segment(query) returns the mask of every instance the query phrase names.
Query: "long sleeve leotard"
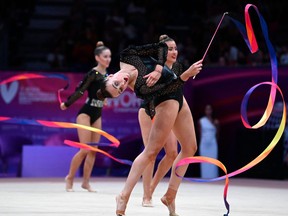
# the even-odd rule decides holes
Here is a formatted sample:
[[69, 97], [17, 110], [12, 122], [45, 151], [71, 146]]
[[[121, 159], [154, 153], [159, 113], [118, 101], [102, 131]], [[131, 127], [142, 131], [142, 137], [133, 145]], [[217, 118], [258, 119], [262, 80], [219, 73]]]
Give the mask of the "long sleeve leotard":
[[104, 80], [104, 76], [96, 70], [93, 69], [87, 73], [82, 81], [80, 82], [75, 91], [72, 95], [68, 97], [67, 101], [65, 102], [65, 106], [68, 107], [71, 105], [81, 97], [82, 97], [85, 91], [87, 90], [88, 92], [88, 98], [86, 102], [88, 104], [94, 103], [92, 102], [98, 100], [99, 100], [96, 94], [97, 90], [100, 89], [100, 85], [103, 80]]
[[178, 78], [171, 80], [159, 81], [153, 86], [149, 88], [146, 84], [146, 79], [143, 77], [150, 72], [145, 64], [142, 59], [144, 57], [152, 57], [157, 58], [156, 64], [164, 65], [166, 58], [168, 50], [166, 43], [159, 42], [161, 43], [148, 44], [140, 46], [130, 46], [126, 49], [121, 52], [120, 57], [120, 61], [134, 66], [138, 71], [138, 76], [135, 83], [134, 90], [137, 96], [138, 97], [150, 102], [154, 98], [163, 95], [171, 93], [176, 91], [183, 86], [184, 82], [178, 77], [182, 74], [176, 74]]
[[[146, 109], [145, 110], [146, 114], [150, 116], [151, 118], [152, 119], [156, 113], [155, 108], [156, 107], [161, 103], [167, 100], [173, 99], [174, 100], [178, 101], [179, 105], [179, 111], [180, 111], [183, 105], [183, 86], [178, 88], [177, 89], [177, 90], [169, 92], [169, 93], [154, 97], [153, 101], [151, 101], [143, 100], [141, 107]], [[182, 74], [183, 72], [183, 66], [179, 62], [175, 62], [173, 65], [171, 70], [178, 76]]]

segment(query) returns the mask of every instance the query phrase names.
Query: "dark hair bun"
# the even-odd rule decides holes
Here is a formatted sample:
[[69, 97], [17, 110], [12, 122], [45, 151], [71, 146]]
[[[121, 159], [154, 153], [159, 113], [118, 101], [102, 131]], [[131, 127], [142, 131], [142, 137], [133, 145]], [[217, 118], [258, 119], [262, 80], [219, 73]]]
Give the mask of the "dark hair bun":
[[99, 41], [96, 43], [96, 47], [103, 46], [104, 46], [104, 45], [103, 41]]
[[168, 35], [164, 34], [159, 36], [159, 41], [161, 41], [165, 40], [169, 38]]

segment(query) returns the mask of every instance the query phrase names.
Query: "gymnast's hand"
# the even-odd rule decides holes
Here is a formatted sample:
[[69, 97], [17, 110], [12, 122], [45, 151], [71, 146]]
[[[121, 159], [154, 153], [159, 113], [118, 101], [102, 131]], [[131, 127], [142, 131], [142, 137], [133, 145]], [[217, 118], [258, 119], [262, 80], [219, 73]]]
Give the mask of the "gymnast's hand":
[[202, 69], [203, 63], [202, 65], [203, 60], [202, 59], [198, 61], [191, 65], [185, 72], [180, 75], [181, 80], [186, 81], [191, 77], [196, 76]]
[[161, 65], [157, 65], [155, 68], [155, 70], [148, 74], [143, 77], [143, 78], [147, 78], [146, 83], [147, 86], [150, 87], [154, 85], [156, 84], [154, 83], [158, 83], [156, 82], [160, 79], [163, 67]]
[[66, 104], [62, 102], [60, 105], [60, 109], [62, 110], [66, 110], [68, 108], [64, 105]]

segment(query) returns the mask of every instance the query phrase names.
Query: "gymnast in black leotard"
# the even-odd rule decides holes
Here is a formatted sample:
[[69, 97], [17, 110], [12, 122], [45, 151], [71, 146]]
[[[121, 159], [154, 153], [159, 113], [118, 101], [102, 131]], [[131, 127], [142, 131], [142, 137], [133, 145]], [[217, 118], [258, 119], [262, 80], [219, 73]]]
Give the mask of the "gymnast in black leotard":
[[[142, 205], [144, 207], [153, 207], [152, 196], [154, 191], [157, 185], [170, 169], [178, 153], [177, 144], [177, 140], [175, 135], [172, 130], [168, 136], [168, 137], [164, 146], [165, 154], [159, 163], [156, 171], [153, 177], [154, 165], [152, 162], [142, 175], [143, 183], [143, 188], [144, 192], [143, 196]], [[178, 76], [182, 74], [184, 70], [182, 65], [177, 61], [178, 53], [177, 45], [175, 41], [171, 38], [166, 35], [161, 35], [158, 40], [167, 43], [168, 49], [167, 58], [165, 64], [172, 71]], [[138, 117], [144, 146], [147, 146], [148, 139], [150, 131], [152, 126], [152, 121], [149, 119], [153, 119], [155, 113], [151, 113], [149, 107], [149, 102], [143, 100], [138, 113]], [[153, 103], [156, 108], [160, 104], [165, 101], [170, 100], [176, 100], [179, 104], [179, 108], [178, 112], [180, 112], [184, 101], [186, 104], [183, 93], [183, 88], [179, 88], [178, 90], [169, 94], [165, 94], [154, 98]]]
[[[176, 84], [174, 85], [178, 86], [174, 91], [170, 89], [168, 92], [169, 88], [164, 89], [164, 91], [159, 90], [161, 91], [160, 92], [153, 94], [153, 100], [148, 101], [150, 97], [147, 99], [143, 100], [141, 107], [146, 109], [145, 110], [146, 114], [153, 118], [155, 114], [155, 107], [156, 107], [161, 103], [167, 100], [172, 99], [178, 101], [179, 105], [179, 111], [180, 111], [183, 105], [183, 88], [181, 80], [179, 86]], [[183, 72], [183, 66], [178, 62], [176, 62], [171, 65], [171, 70], [176, 76], [180, 76]], [[161, 80], [157, 81], [161, 83]], [[165, 92], [166, 89], [167, 92]]]
[[[155, 113], [154, 121], [150, 130], [147, 145], [144, 150], [137, 156], [132, 165], [127, 179], [123, 189], [120, 194], [116, 197], [116, 216], [124, 216], [127, 204], [134, 187], [149, 164], [154, 162], [158, 154], [163, 147], [167, 140], [168, 136], [172, 129], [178, 140], [181, 146], [181, 150], [174, 161], [172, 168], [168, 189], [164, 196], [161, 199], [162, 203], [166, 205], [169, 211], [169, 216], [176, 216], [175, 209], [175, 200], [178, 189], [182, 179], [177, 176], [175, 172], [175, 166], [181, 160], [187, 157], [192, 157], [195, 153], [197, 149], [197, 145], [193, 118], [188, 104], [184, 102], [182, 107], [179, 112], [179, 104], [178, 100], [166, 100], [157, 105], [155, 111], [152, 103], [154, 98], [164, 95], [171, 95], [177, 92], [183, 85], [183, 83], [200, 72], [202, 68], [202, 59], [192, 65], [180, 75], [170, 78], [161, 81], [160, 77], [165, 77], [166, 73], [164, 65], [168, 47], [166, 43], [160, 42], [160, 43], [138, 46], [129, 47], [121, 53], [120, 60], [120, 71], [112, 75], [108, 76], [101, 89], [98, 94], [105, 97], [117, 97], [128, 87], [135, 91], [137, 97], [148, 100], [150, 112]], [[155, 66], [150, 73], [148, 65], [142, 59], [149, 57], [154, 54], [158, 55]], [[177, 174], [184, 176], [188, 166], [184, 165], [177, 168]]]
[[[121, 70], [115, 74], [111, 74], [106, 80], [98, 93], [100, 98], [107, 97], [118, 97], [128, 86], [136, 93], [137, 97], [144, 99], [148, 103], [147, 106], [149, 110], [149, 115], [154, 116], [155, 114], [155, 110], [154, 103], [152, 103], [153, 99], [160, 96], [169, 97], [173, 97], [179, 101], [179, 105], [182, 106], [182, 99], [177, 92], [181, 87], [182, 89], [184, 82], [189, 78], [188, 73], [182, 75], [183, 71], [180, 64], [174, 64], [174, 70], [178, 73], [175, 73], [165, 65], [166, 58], [168, 50], [167, 44], [164, 41], [162, 42], [140, 46], [130, 46], [122, 51], [120, 57], [120, 66]], [[154, 102], [159, 103], [165, 98], [160, 98]], [[201, 61], [194, 63], [194, 66], [199, 65]], [[176, 98], [178, 94], [178, 99]]]
[[90, 124], [92, 125], [97, 119], [101, 117], [102, 112], [102, 108], [104, 104], [103, 100], [99, 100], [99, 99], [95, 93], [99, 90], [104, 79], [107, 75], [106, 74], [102, 74], [94, 68], [91, 71], [86, 74], [84, 78], [79, 84], [75, 91], [68, 99], [65, 103], [64, 103], [66, 107], [68, 107], [81, 97], [87, 89], [88, 95], [88, 96], [85, 102], [85, 103], [79, 111], [77, 115], [79, 115], [82, 113], [87, 114], [90, 118]]
[[[75, 91], [72, 95], [68, 97], [67, 101], [61, 104], [60, 108], [63, 110], [67, 109], [70, 106], [77, 100], [82, 97], [85, 91], [89, 92], [85, 103], [79, 111], [77, 117], [76, 122], [79, 124], [85, 125], [101, 129], [102, 127], [102, 121], [101, 117], [104, 101], [99, 99], [96, 94], [97, 90], [101, 87], [101, 84], [106, 76], [109, 65], [111, 61], [111, 53], [110, 49], [104, 46], [103, 42], [99, 41], [95, 49], [94, 53], [97, 66], [92, 69], [85, 75], [83, 80], [80, 82]], [[87, 190], [90, 192], [94, 192], [89, 182], [95, 160], [95, 152], [86, 150], [84, 149], [80, 149], [77, 154], [76, 153], [71, 162], [69, 173], [66, 177], [66, 192], [73, 192], [73, 182], [76, 172], [84, 159], [85, 159], [84, 167], [83, 176], [82, 188]], [[100, 140], [100, 135], [83, 129], [78, 129], [78, 135], [80, 143], [98, 143]]]

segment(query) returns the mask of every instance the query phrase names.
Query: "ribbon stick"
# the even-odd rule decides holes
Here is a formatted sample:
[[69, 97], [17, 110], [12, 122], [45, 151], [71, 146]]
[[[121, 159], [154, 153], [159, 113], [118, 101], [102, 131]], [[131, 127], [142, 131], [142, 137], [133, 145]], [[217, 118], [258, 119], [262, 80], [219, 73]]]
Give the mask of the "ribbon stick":
[[216, 34], [217, 33], [220, 26], [226, 14], [227, 16], [228, 12], [227, 12], [223, 13], [223, 14], [215, 31], [212, 37], [206, 50], [202, 58], [202, 60], [204, 60], [208, 51], [213, 40]]
[[[278, 129], [274, 137], [270, 143], [264, 151], [258, 156], [253, 160], [246, 165], [239, 169], [233, 172], [227, 174], [226, 169], [222, 163], [218, 161], [211, 158], [203, 157], [195, 157], [185, 158], [179, 161], [176, 166], [176, 170], [179, 166], [186, 165], [192, 163], [199, 163], [204, 162], [213, 164], [219, 167], [224, 171], [225, 175], [216, 178], [210, 179], [185, 178], [183, 175], [182, 178], [192, 181], [204, 182], [208, 182], [221, 180], [225, 179], [224, 200], [227, 211], [227, 216], [230, 212], [229, 205], [226, 199], [227, 197], [227, 191], [229, 182], [228, 178], [239, 174], [244, 172], [256, 165], [266, 158], [276, 145], [279, 141], [284, 132], [285, 128], [287, 115], [286, 110], [286, 106], [283, 94], [280, 87], [277, 85], [278, 77], [278, 68], [276, 54], [274, 49], [269, 39], [268, 34], [267, 25], [264, 19], [257, 9], [257, 7], [251, 4], [247, 4], [245, 8], [245, 18], [246, 28], [238, 21], [230, 17], [232, 21], [236, 26], [242, 35], [246, 43], [249, 48], [251, 53], [254, 53], [258, 51], [258, 45], [251, 22], [249, 13], [249, 9], [252, 8], [257, 12], [265, 41], [269, 51], [272, 75], [272, 82], [262, 82], [253, 86], [248, 90], [243, 99], [241, 105], [241, 119], [244, 126], [249, 129], [257, 129], [265, 125], [271, 114], [274, 106], [277, 91], [279, 92], [282, 98], [283, 104], [283, 109], [282, 118]], [[270, 90], [269, 99], [264, 113], [259, 121], [254, 125], [250, 126], [247, 116], [247, 107], [249, 98], [254, 90], [261, 85], [268, 85], [271, 87]]]
[[[202, 58], [202, 60], [203, 62], [209, 49], [211, 44], [212, 44], [212, 42], [216, 34], [217, 33], [220, 26], [226, 14], [227, 16], [228, 12], [226, 12], [224, 13], [223, 14], [214, 33], [208, 45], [208, 47], [207, 47], [205, 52]], [[193, 75], [193, 79], [194, 79], [196, 78], [196, 74], [194, 77]]]

